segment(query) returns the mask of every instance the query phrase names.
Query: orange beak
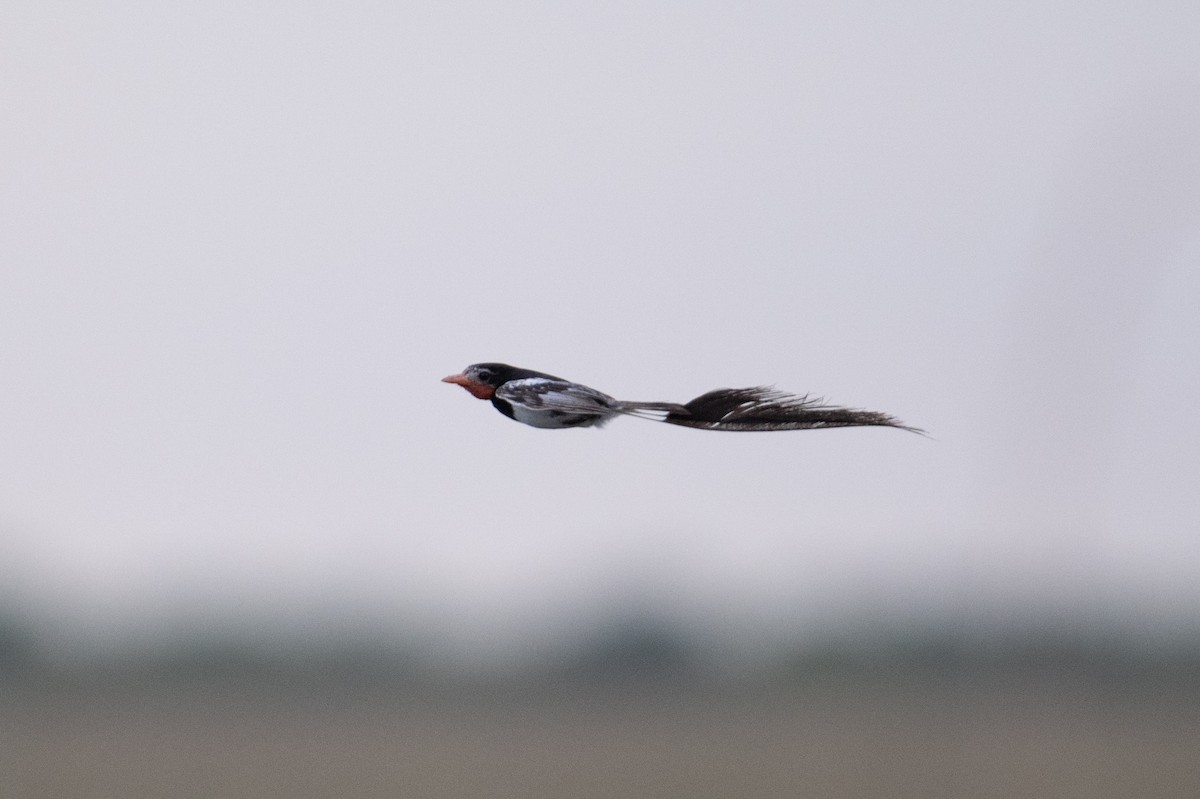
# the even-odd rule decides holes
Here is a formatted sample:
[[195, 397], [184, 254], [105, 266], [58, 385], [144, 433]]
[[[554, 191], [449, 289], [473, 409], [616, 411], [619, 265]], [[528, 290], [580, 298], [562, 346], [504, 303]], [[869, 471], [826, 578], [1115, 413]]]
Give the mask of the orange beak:
[[459, 385], [476, 397], [484, 400], [491, 399], [495, 392], [495, 388], [485, 383], [474, 381], [462, 374], [455, 374], [442, 378], [442, 382], [450, 383]]

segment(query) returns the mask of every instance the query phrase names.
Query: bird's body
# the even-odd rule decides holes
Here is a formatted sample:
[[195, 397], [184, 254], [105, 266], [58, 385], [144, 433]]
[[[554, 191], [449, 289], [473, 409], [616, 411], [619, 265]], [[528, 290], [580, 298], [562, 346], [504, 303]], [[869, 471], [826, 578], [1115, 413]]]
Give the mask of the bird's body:
[[590, 387], [547, 374], [498, 363], [472, 364], [460, 374], [448, 376], [442, 381], [460, 385], [477, 398], [490, 400], [497, 410], [516, 421], [538, 428], [599, 427], [618, 416], [627, 415], [693, 428], [732, 431], [763, 431], [855, 426], [885, 426], [920, 432], [883, 413], [826, 405], [819, 399], [788, 394], [764, 387], [713, 390], [687, 403], [621, 401]]

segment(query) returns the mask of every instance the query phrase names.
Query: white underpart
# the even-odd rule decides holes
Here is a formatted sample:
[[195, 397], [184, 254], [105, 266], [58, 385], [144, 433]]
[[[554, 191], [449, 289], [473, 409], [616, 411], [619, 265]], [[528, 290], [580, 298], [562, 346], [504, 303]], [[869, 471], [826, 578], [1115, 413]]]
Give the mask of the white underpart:
[[606, 415], [594, 415], [588, 420], [569, 425], [564, 424], [564, 417], [557, 413], [543, 409], [534, 409], [523, 405], [513, 404], [513, 418], [518, 421], [530, 426], [549, 429], [560, 428], [569, 426], [576, 427], [601, 426], [612, 418], [612, 414]]

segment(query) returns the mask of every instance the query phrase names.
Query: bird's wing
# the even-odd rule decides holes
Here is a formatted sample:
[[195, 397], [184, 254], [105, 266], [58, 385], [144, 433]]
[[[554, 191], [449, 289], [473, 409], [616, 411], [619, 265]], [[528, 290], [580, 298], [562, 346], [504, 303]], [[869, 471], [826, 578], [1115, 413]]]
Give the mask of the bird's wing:
[[829, 405], [819, 398], [789, 394], [767, 387], [713, 390], [685, 404], [659, 402], [635, 402], [621, 401], [589, 387], [554, 378], [535, 377], [505, 382], [496, 390], [495, 397], [536, 414], [571, 414], [601, 417], [597, 424], [602, 424], [605, 417], [626, 414], [692, 428], [733, 431], [776, 431], [858, 426], [888, 426], [923, 434], [923, 430], [908, 426], [886, 413]]
[[682, 406], [682, 412], [670, 412], [664, 420], [672, 424], [703, 429], [738, 431], [763, 431], [808, 429], [855, 426], [889, 426], [923, 434], [920, 429], [907, 426], [885, 413], [826, 405], [822, 399], [788, 394], [768, 387], [754, 387], [739, 389], [720, 389], [706, 393]]
[[495, 397], [521, 407], [534, 411], [606, 416], [621, 412], [620, 403], [610, 396], [589, 387], [559, 379], [536, 377], [505, 382], [496, 390]]

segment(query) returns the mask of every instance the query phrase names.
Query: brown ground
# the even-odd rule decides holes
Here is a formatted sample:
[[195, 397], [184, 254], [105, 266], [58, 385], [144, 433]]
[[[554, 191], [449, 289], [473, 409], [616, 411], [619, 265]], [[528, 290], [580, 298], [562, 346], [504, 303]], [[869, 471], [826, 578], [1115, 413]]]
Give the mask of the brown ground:
[[1163, 681], [946, 675], [907, 679], [836, 675], [810, 676], [751, 690], [671, 682], [526, 685], [518, 689], [406, 687], [380, 680], [352, 685], [338, 679], [277, 685], [222, 679], [57, 685], [8, 682], [0, 699], [0, 799], [138, 799], [142, 797], [362, 797], [571, 799], [593, 797], [729, 797], [1044, 798], [1200, 798], [1200, 686], [1178, 679]]

